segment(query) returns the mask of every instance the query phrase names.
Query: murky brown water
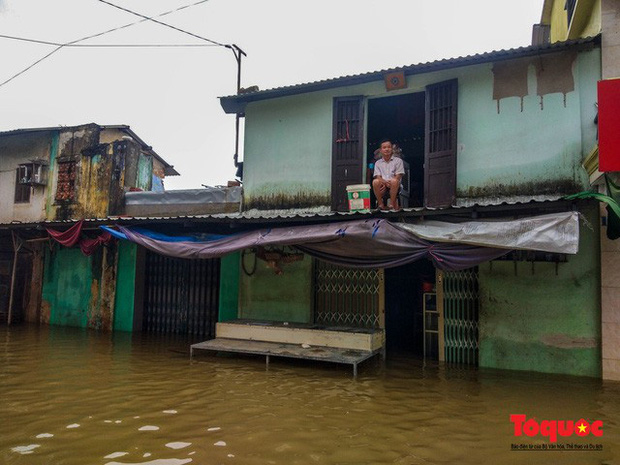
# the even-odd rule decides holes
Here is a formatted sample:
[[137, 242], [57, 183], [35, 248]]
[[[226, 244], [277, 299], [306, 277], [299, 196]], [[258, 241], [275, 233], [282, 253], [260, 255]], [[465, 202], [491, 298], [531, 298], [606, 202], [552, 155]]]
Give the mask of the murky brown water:
[[[424, 367], [420, 362], [405, 357], [362, 365], [356, 380], [348, 367], [275, 359], [267, 372], [262, 358], [199, 356], [191, 363], [188, 358], [188, 342], [144, 336], [106, 335], [69, 328], [0, 328], [0, 464], [38, 465], [143, 464], [157, 465], [204, 464], [329, 464], [576, 463], [583, 464], [620, 463], [620, 383], [603, 383], [599, 380], [507, 372]], [[542, 419], [603, 420], [604, 437], [560, 438], [557, 443], [603, 444], [603, 451], [510, 451], [511, 443], [550, 444], [542, 436], [515, 438], [509, 414], [522, 413]]]

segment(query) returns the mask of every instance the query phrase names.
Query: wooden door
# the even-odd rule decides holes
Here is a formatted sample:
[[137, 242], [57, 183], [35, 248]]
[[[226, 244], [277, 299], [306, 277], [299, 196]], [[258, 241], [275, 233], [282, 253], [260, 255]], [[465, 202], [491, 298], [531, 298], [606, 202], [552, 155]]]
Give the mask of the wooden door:
[[346, 211], [348, 207], [346, 185], [363, 183], [363, 129], [364, 117], [363, 96], [334, 98], [333, 124], [332, 169], [332, 186], [331, 190], [332, 202], [331, 207], [333, 211]]
[[431, 85], [426, 87], [425, 118], [425, 153], [424, 186], [424, 207], [447, 207], [455, 204], [456, 196], [456, 162], [457, 128], [457, 103], [458, 83], [456, 79]]

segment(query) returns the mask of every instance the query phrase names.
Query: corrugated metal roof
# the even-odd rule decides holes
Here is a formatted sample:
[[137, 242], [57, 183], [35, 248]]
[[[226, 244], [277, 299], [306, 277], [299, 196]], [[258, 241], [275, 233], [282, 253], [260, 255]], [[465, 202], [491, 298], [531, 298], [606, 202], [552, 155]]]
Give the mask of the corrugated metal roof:
[[366, 83], [383, 79], [384, 74], [398, 71], [402, 71], [407, 75], [421, 74], [440, 70], [511, 59], [556, 52], [573, 47], [593, 46], [600, 43], [600, 35], [550, 44], [528, 46], [488, 52], [460, 57], [445, 59], [353, 75], [344, 76], [323, 80], [275, 88], [236, 95], [220, 97], [220, 103], [226, 113], [232, 113], [243, 112], [247, 103], [274, 98], [324, 90], [332, 88]]
[[[579, 202], [563, 200], [561, 196], [539, 196], [539, 198], [527, 200], [507, 199], [487, 202], [483, 204], [477, 203], [468, 203], [447, 208], [428, 208], [422, 207], [406, 208], [398, 212], [381, 212], [377, 211], [353, 212], [336, 212], [318, 209], [310, 210], [272, 210], [268, 211], [254, 210], [236, 213], [223, 213], [203, 215], [159, 216], [142, 217], [126, 216], [114, 216], [103, 218], [84, 219], [85, 224], [95, 228], [101, 224], [178, 223], [193, 222], [219, 224], [248, 224], [282, 222], [331, 221], [339, 221], [377, 217], [383, 217], [395, 219], [406, 219], [407, 217], [465, 215], [475, 212], [503, 212], [514, 210], [532, 208], [565, 208]], [[16, 222], [0, 224], [0, 229], [34, 229], [47, 226], [51, 227], [74, 224], [80, 220], [73, 220], [30, 222]]]
[[47, 132], [78, 129], [87, 126], [98, 126], [101, 130], [110, 129], [124, 131], [137, 142], [141, 145], [142, 149], [146, 150], [164, 165], [164, 173], [168, 176], [172, 176], [181, 175], [173, 168], [175, 167], [167, 162], [153, 150], [152, 146], [147, 145], [128, 125], [99, 125], [96, 123], [89, 123], [75, 126], [62, 126], [35, 128], [26, 128], [4, 131], [0, 131], [0, 137], [11, 136], [36, 132]]

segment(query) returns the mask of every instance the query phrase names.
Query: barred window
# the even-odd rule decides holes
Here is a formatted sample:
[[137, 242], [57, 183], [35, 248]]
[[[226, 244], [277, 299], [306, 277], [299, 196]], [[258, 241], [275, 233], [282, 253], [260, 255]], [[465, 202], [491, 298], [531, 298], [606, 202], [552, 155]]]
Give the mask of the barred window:
[[16, 175], [15, 192], [14, 203], [26, 203], [30, 202], [31, 186], [25, 182], [29, 174], [26, 169], [26, 166], [19, 166], [16, 171]]
[[58, 175], [56, 197], [55, 197], [57, 201], [73, 201], [75, 198], [75, 182], [77, 169], [77, 165], [75, 161], [58, 162]]

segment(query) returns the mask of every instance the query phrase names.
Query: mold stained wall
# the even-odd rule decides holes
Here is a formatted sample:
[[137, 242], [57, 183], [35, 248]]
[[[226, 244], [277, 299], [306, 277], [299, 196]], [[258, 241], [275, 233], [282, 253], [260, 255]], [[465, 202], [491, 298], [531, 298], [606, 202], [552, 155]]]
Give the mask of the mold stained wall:
[[[41, 186], [31, 189], [30, 202], [15, 203], [16, 171], [19, 164], [24, 163], [36, 158], [50, 162], [50, 157], [53, 150], [53, 141], [54, 137], [52, 132], [31, 132], [33, 133], [18, 134], [0, 138], [0, 223], [8, 223], [12, 221], [34, 222], [44, 220], [46, 216], [46, 195], [49, 190], [48, 186]], [[48, 172], [48, 184], [51, 173]]]
[[[60, 131], [56, 161], [71, 161], [76, 162], [75, 197], [70, 201], [56, 201], [56, 195], [58, 184], [57, 174], [50, 177], [50, 189], [47, 198], [47, 204], [48, 218], [56, 220], [87, 218], [99, 218], [107, 216], [108, 204], [108, 199], [111, 195], [109, 181], [111, 170], [108, 158], [100, 154], [89, 156], [82, 156], [82, 150], [96, 146], [99, 142], [100, 128], [94, 124]], [[54, 167], [56, 172], [57, 162]]]
[[536, 193], [536, 184], [541, 183], [552, 189], [561, 181], [573, 187], [587, 187], [587, 179], [580, 160], [594, 145], [596, 138], [595, 116], [596, 82], [600, 77], [600, 49], [578, 53], [573, 70], [575, 90], [566, 94], [566, 108], [563, 93], [544, 94], [542, 110], [537, 92], [535, 67], [530, 64], [528, 72], [528, 94], [524, 98], [522, 112], [520, 97], [502, 98], [498, 115], [497, 101], [493, 99], [493, 75], [491, 63], [471, 66], [407, 77], [408, 89], [387, 93], [383, 81], [249, 103], [246, 109], [244, 148], [244, 209], [264, 209], [287, 208], [296, 201], [307, 199], [303, 204], [329, 209], [331, 182], [332, 120], [333, 97], [364, 95], [368, 99], [424, 91], [427, 85], [457, 78], [459, 83], [458, 118], [457, 190], [460, 195], [471, 195], [495, 186], [501, 191], [506, 185], [513, 184], [514, 193], [528, 195]]
[[66, 248], [57, 246], [51, 251], [46, 249], [41, 310], [41, 321], [54, 325], [82, 327], [110, 331], [115, 330], [132, 331], [133, 324], [136, 254], [136, 245], [122, 242], [99, 248], [92, 256], [84, 256], [78, 248]]
[[517, 262], [516, 273], [514, 263], [509, 261], [497, 261], [479, 266], [480, 299], [479, 334], [480, 347], [479, 364], [484, 367], [597, 377], [601, 377], [601, 351], [600, 270], [598, 206], [594, 204], [582, 210], [586, 221], [581, 223], [579, 251], [578, 255], [568, 255], [568, 263], [560, 263], [556, 271], [556, 264], [536, 262], [532, 271], [532, 262]]
[[[302, 261], [282, 265], [283, 274], [279, 275], [275, 274], [273, 269], [267, 267], [265, 261], [257, 260], [255, 273], [249, 277], [242, 269], [240, 273], [239, 296], [239, 318], [248, 319], [308, 323], [312, 323], [313, 296], [311, 283], [312, 273], [312, 259], [306, 255]], [[245, 255], [246, 267], [250, 272], [253, 265], [253, 254]]]
[[[124, 187], [139, 187], [145, 190], [150, 190], [152, 181], [153, 165], [152, 157], [141, 152], [139, 144], [117, 129], [101, 129], [95, 125], [87, 125], [74, 130], [62, 132], [59, 138], [57, 159], [77, 161], [77, 174], [75, 182], [75, 200], [68, 202], [56, 202], [57, 177], [51, 176], [47, 203], [48, 216], [52, 219], [100, 218], [121, 213], [123, 202]], [[99, 151], [90, 152], [88, 156], [81, 153], [85, 149], [92, 149], [99, 145]], [[119, 140], [124, 146], [122, 153], [118, 146]]]
[[563, 94], [558, 92], [538, 97], [535, 64], [534, 58], [528, 68], [528, 93], [523, 99], [523, 112], [520, 97], [503, 98], [498, 102], [492, 99], [493, 77], [490, 66], [459, 75], [457, 170], [457, 197], [482, 197], [488, 195], [529, 195], [553, 193], [569, 193], [566, 189], [588, 189], [588, 177], [580, 163], [596, 144], [596, 83], [600, 78], [600, 49], [590, 51], [579, 53], [573, 67], [575, 90], [566, 94], [566, 107]]

